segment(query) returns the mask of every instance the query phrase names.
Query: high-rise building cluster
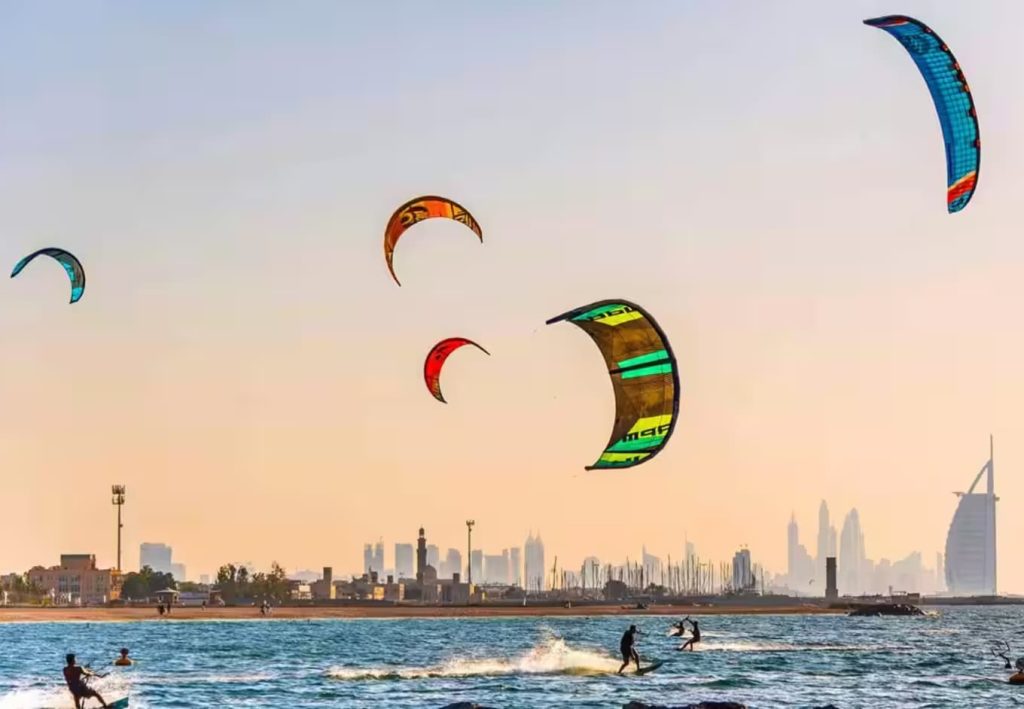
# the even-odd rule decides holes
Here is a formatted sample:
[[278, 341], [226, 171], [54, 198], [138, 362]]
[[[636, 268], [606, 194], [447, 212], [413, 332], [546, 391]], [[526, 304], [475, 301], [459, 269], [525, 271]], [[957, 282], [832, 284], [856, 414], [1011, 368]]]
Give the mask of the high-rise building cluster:
[[394, 544], [394, 555], [390, 565], [386, 564], [383, 542], [368, 543], [363, 546], [363, 574], [376, 573], [382, 580], [390, 576], [397, 580], [416, 579], [422, 566], [431, 566], [437, 573], [438, 578], [451, 579], [457, 574], [465, 580], [467, 571], [471, 572], [473, 582], [479, 585], [512, 586], [525, 588], [527, 579], [534, 579], [529, 591], [544, 590], [545, 586], [544, 552], [543, 543], [539, 536], [535, 537], [531, 534], [524, 549], [519, 547], [506, 548], [497, 553], [487, 553], [481, 549], [472, 549], [467, 567], [461, 551], [455, 548], [448, 548], [443, 559], [436, 545], [427, 545], [422, 535], [416, 544], [399, 542]]
[[375, 572], [379, 575], [384, 575], [385, 570], [384, 563], [384, 548], [383, 541], [379, 540], [376, 544], [368, 543], [364, 545], [363, 556], [363, 572], [367, 574]]
[[140, 557], [139, 568], [147, 566], [160, 573], [170, 573], [176, 581], [186, 581], [186, 569], [184, 564], [173, 562], [173, 551], [170, 546], [162, 543], [141, 543], [140, 548]]
[[545, 580], [547, 576], [547, 570], [545, 564], [545, 554], [544, 545], [540, 535], [534, 536], [531, 530], [524, 546], [524, 588], [529, 592], [541, 592], [547, 587]]
[[876, 562], [867, 557], [865, 538], [858, 511], [852, 508], [845, 516], [838, 540], [826, 502], [822, 501], [818, 514], [817, 554], [813, 559], [799, 540], [799, 529], [794, 513], [788, 526], [787, 535], [787, 552], [788, 568], [781, 584], [791, 592], [804, 595], [823, 595], [825, 591], [826, 563], [829, 557], [837, 558], [837, 581], [839, 593], [843, 595], [888, 594], [895, 592], [918, 593], [936, 593], [943, 590], [941, 571], [941, 554], [935, 569], [925, 568], [920, 552], [913, 552], [901, 560], [893, 561], [884, 558]]
[[[799, 540], [799, 530], [794, 514], [789, 524], [787, 538], [788, 569], [782, 584], [793, 592], [818, 595], [824, 590], [819, 581], [823, 578], [826, 558], [837, 557], [837, 581], [839, 593], [843, 595], [884, 594], [895, 592], [946, 593], [953, 595], [993, 595], [997, 594], [996, 495], [994, 489], [994, 459], [993, 444], [990, 438], [990, 455], [966, 492], [957, 492], [958, 502], [946, 537], [945, 554], [936, 553], [934, 568], [926, 568], [920, 552], [914, 552], [897, 561], [882, 559], [876, 562], [868, 557], [865, 535], [858, 511], [853, 508], [846, 514], [838, 539], [825, 500], [821, 503], [818, 517], [817, 554], [813, 561]], [[985, 490], [976, 491], [984, 476]]]

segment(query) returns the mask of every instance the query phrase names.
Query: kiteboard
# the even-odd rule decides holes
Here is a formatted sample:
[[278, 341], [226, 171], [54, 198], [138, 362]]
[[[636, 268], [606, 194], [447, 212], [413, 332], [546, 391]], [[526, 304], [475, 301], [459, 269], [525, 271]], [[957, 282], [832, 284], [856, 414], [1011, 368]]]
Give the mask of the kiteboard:
[[664, 661], [656, 661], [651, 664], [645, 667], [639, 669], [633, 674], [640, 676], [644, 675], [648, 673], [652, 672], [660, 667], [664, 664]]

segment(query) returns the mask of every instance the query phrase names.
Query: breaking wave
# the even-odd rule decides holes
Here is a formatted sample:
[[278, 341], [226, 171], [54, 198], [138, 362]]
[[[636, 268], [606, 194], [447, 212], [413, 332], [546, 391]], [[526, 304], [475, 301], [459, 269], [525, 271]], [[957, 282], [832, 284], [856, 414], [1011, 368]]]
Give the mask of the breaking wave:
[[455, 658], [437, 666], [419, 668], [407, 667], [388, 667], [366, 668], [334, 667], [327, 671], [328, 677], [341, 680], [387, 680], [464, 677], [527, 674], [595, 675], [617, 672], [621, 662], [599, 651], [571, 648], [563, 639], [555, 638], [546, 641], [521, 656], [512, 658], [483, 658], [479, 659]]

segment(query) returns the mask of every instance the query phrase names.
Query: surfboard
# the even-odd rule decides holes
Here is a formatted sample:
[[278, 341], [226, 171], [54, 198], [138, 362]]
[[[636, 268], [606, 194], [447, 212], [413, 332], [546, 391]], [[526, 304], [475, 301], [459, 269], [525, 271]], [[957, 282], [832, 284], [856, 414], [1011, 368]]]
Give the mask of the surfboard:
[[665, 661], [656, 661], [649, 665], [641, 668], [634, 673], [636, 675], [641, 676], [651, 672], [657, 669], [663, 665]]
[[[108, 702], [109, 709], [128, 709], [129, 705], [129, 697], [124, 697], [116, 701]], [[101, 706], [98, 702], [98, 700], [92, 699], [86, 699], [83, 705], [88, 709], [94, 709]]]

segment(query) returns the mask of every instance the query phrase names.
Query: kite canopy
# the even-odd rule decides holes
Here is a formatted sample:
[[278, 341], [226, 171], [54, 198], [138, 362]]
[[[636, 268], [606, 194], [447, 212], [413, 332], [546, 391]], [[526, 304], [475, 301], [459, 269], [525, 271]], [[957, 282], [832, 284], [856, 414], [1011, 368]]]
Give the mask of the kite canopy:
[[482, 243], [483, 239], [482, 231], [476, 220], [464, 207], [449, 199], [438, 196], [421, 196], [406, 202], [395, 211], [387, 223], [384, 236], [384, 251], [388, 269], [396, 283], [401, 285], [393, 269], [393, 255], [395, 247], [403, 233], [412, 226], [421, 221], [432, 218], [448, 218], [463, 224], [476, 233]]
[[947, 174], [947, 206], [950, 213], [962, 210], [971, 199], [976, 187], [980, 164], [980, 144], [978, 120], [972, 95], [961, 68], [946, 44], [924, 23], [906, 16], [895, 15], [865, 20], [865, 24], [884, 30], [897, 39], [909, 53], [919, 69], [931, 93], [942, 129], [946, 152]]
[[458, 337], [444, 339], [436, 344], [429, 352], [424, 363], [424, 377], [427, 387], [435, 398], [442, 403], [447, 403], [442, 394], [440, 386], [440, 378], [441, 372], [448, 357], [456, 350], [466, 345], [472, 345], [488, 355], [488, 351], [470, 339]]
[[34, 259], [40, 255], [50, 256], [61, 264], [65, 270], [71, 282], [71, 296], [70, 303], [75, 303], [83, 296], [85, 285], [85, 273], [81, 263], [74, 255], [67, 251], [59, 248], [50, 247], [39, 250], [21, 259], [15, 266], [11, 274], [12, 278], [16, 276]]
[[675, 356], [667, 339], [656, 321], [643, 308], [626, 300], [616, 299], [596, 302], [580, 307], [548, 320], [547, 324], [567, 320], [585, 331], [600, 349], [609, 372], [615, 396], [616, 412], [612, 432], [606, 448], [597, 461], [585, 469], [606, 468], [628, 468], [650, 460], [663, 449], [672, 434], [678, 412], [680, 387]]

